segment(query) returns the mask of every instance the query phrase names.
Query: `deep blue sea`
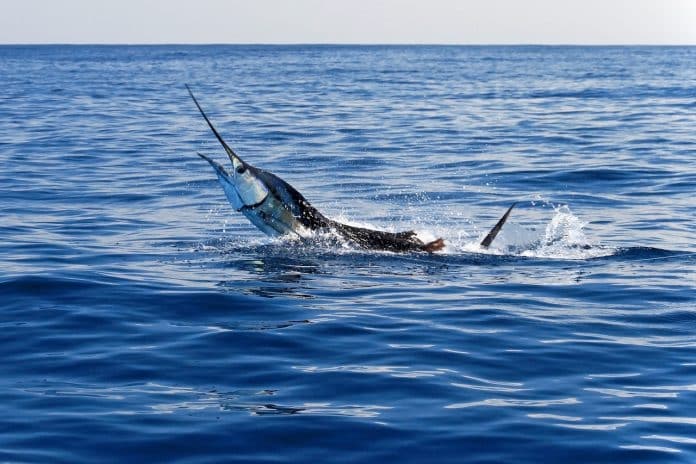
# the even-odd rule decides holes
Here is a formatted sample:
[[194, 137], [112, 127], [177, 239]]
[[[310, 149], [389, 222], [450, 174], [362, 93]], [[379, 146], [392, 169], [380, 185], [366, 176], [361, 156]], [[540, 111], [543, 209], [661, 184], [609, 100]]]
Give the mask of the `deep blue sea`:
[[[160, 462], [593, 463], [696, 463], [696, 47], [209, 46], [1, 46], [0, 63], [0, 462]], [[353, 224], [394, 231], [415, 229], [423, 239], [445, 238], [448, 247], [439, 254], [367, 252], [346, 245], [266, 237], [228, 204], [210, 166], [195, 154], [198, 150], [224, 163], [226, 157], [186, 93], [187, 82], [225, 138], [246, 161], [286, 179], [327, 216]], [[514, 200], [520, 202], [490, 250], [482, 250], [477, 243]]]

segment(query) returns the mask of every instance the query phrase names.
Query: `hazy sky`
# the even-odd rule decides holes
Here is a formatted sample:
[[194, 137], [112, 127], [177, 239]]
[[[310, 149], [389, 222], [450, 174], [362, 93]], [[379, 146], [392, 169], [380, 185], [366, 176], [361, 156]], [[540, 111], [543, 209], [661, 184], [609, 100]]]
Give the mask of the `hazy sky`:
[[59, 0], [0, 0], [0, 43], [374, 43], [513, 44], [696, 44], [696, 0], [409, 0]]

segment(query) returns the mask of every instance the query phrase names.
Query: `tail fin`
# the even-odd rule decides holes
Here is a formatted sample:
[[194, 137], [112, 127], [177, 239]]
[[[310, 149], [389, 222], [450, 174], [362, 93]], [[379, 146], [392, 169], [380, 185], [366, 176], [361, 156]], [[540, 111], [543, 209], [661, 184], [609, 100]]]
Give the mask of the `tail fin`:
[[500, 219], [483, 240], [480, 245], [484, 248], [488, 248], [496, 237], [507, 220], [510, 213], [517, 203], [517, 201], [510, 206], [506, 212]]
[[445, 246], [445, 242], [442, 238], [438, 238], [438, 239], [425, 244], [421, 247], [422, 250], [431, 253], [442, 250]]

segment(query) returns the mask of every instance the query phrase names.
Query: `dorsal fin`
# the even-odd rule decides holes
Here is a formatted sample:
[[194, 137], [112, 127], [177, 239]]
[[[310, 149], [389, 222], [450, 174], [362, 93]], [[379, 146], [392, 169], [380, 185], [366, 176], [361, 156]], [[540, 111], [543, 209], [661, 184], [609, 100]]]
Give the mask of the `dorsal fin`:
[[480, 245], [480, 246], [484, 248], [488, 248], [496, 237], [507, 220], [510, 213], [517, 203], [517, 201], [510, 206], [506, 212], [500, 219], [483, 240]]

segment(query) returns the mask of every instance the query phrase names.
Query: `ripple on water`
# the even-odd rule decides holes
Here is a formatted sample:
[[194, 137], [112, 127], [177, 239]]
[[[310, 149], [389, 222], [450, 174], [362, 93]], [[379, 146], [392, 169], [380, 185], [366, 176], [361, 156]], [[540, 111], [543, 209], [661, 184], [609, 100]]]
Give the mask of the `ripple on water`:
[[[0, 72], [5, 98], [0, 106], [0, 342], [1, 462], [101, 462], [115, 460], [199, 462], [432, 462], [530, 462], [691, 462], [696, 461], [694, 295], [694, 142], [694, 47], [647, 47], [211, 46], [0, 46]], [[198, 150], [224, 162], [225, 155], [191, 103], [182, 83], [189, 82], [221, 133], [246, 161], [282, 176], [328, 217], [357, 225], [395, 231], [414, 229], [424, 241], [444, 237], [448, 247], [440, 254], [369, 252], [324, 236], [306, 241], [265, 238], [229, 206], [209, 166], [195, 155]], [[478, 244], [505, 210], [519, 201], [494, 245], [485, 250]]]

